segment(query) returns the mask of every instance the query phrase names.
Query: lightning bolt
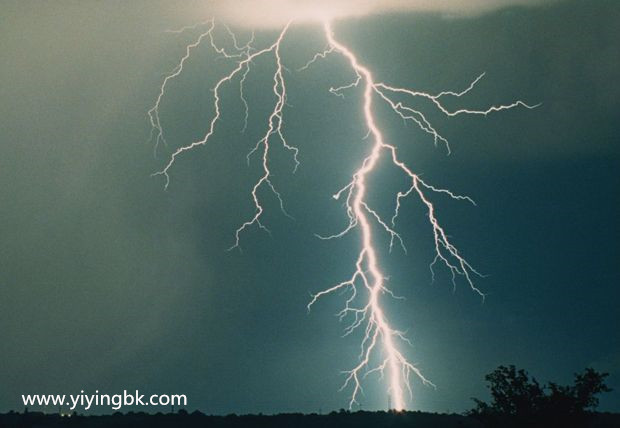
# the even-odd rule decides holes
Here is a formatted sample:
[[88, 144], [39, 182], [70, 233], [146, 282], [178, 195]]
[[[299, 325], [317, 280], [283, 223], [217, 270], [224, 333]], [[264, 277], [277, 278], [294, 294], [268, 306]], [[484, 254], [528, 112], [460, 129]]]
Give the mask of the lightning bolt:
[[[472, 199], [432, 185], [426, 182], [398, 157], [398, 148], [385, 140], [374, 113], [375, 101], [383, 101], [402, 120], [413, 123], [432, 138], [435, 145], [442, 143], [450, 154], [449, 142], [432, 125], [423, 113], [400, 99], [422, 98], [429, 101], [443, 114], [449, 117], [461, 115], [485, 115], [517, 107], [532, 109], [538, 106], [518, 101], [505, 105], [491, 106], [484, 110], [462, 109], [450, 110], [442, 103], [445, 97], [459, 98], [471, 91], [484, 75], [480, 75], [463, 91], [445, 91], [435, 94], [396, 87], [376, 81], [370, 69], [363, 65], [352, 51], [335, 38], [330, 22], [324, 22], [323, 29], [327, 45], [324, 51], [319, 52], [298, 71], [302, 72], [319, 60], [324, 60], [331, 55], [338, 55], [346, 60], [355, 77], [351, 83], [330, 89], [331, 93], [342, 98], [347, 90], [361, 89], [363, 93], [363, 118], [370, 146], [358, 169], [354, 171], [349, 182], [332, 196], [336, 200], [343, 199], [349, 221], [345, 229], [332, 235], [316, 237], [326, 240], [339, 238], [355, 230], [360, 232], [360, 247], [352, 274], [348, 279], [313, 295], [307, 306], [308, 310], [321, 298], [338, 291], [349, 291], [344, 307], [338, 314], [341, 320], [347, 318], [353, 321], [344, 330], [345, 337], [358, 329], [364, 330], [358, 363], [348, 371], [341, 389], [351, 388], [350, 407], [358, 402], [364, 378], [375, 371], [387, 377], [388, 393], [393, 399], [393, 408], [399, 411], [406, 408], [407, 394], [412, 400], [411, 377], [416, 376], [423, 384], [434, 386], [415, 365], [409, 362], [401, 350], [404, 344], [410, 344], [403, 332], [391, 326], [381, 300], [386, 295], [396, 297], [386, 285], [386, 277], [382, 271], [373, 236], [375, 230], [383, 231], [390, 236], [390, 251], [396, 242], [406, 251], [404, 242], [396, 227], [402, 200], [412, 195], [417, 196], [426, 208], [428, 221], [433, 231], [435, 257], [430, 266], [434, 279], [434, 267], [440, 263], [450, 271], [455, 287], [457, 277], [462, 277], [472, 291], [484, 298], [483, 292], [475, 285], [474, 278], [480, 275], [452, 243], [436, 215], [436, 209], [427, 194], [434, 193], [456, 200], [463, 200], [475, 205]], [[243, 93], [243, 87], [253, 61], [261, 56], [271, 54], [275, 63], [272, 91], [275, 96], [275, 103], [267, 121], [265, 132], [247, 155], [248, 164], [255, 154], [260, 155], [262, 174], [253, 187], [250, 195], [255, 209], [254, 214], [237, 228], [231, 249], [239, 247], [242, 233], [252, 226], [270, 232], [261, 221], [265, 209], [257, 193], [264, 187], [274, 194], [284, 215], [289, 216], [284, 207], [283, 199], [271, 180], [270, 151], [278, 143], [291, 154], [294, 173], [299, 166], [298, 149], [287, 142], [283, 130], [287, 93], [281, 51], [281, 45], [292, 23], [287, 24], [271, 44], [261, 49], [253, 48], [254, 34], [245, 45], [241, 45], [229, 27], [223, 26], [232, 41], [233, 53], [217, 45], [215, 38], [216, 22], [210, 21], [171, 32], [179, 33], [207, 26], [197, 39], [186, 46], [185, 54], [172, 72], [165, 77], [154, 105], [148, 114], [156, 147], [165, 140], [158, 110], [169, 82], [180, 75], [193, 50], [206, 38], [219, 55], [236, 62], [232, 70], [216, 83], [214, 89], [214, 113], [204, 137], [174, 150], [163, 168], [154, 174], [165, 177], [165, 189], [170, 183], [170, 170], [181, 155], [207, 143], [213, 138], [220, 115], [221, 91], [224, 85], [238, 79], [240, 97], [245, 109], [243, 132], [248, 122], [248, 105]], [[387, 157], [393, 166], [410, 180], [409, 188], [394, 195], [394, 210], [391, 219], [385, 220], [368, 203], [368, 183], [382, 156]]]

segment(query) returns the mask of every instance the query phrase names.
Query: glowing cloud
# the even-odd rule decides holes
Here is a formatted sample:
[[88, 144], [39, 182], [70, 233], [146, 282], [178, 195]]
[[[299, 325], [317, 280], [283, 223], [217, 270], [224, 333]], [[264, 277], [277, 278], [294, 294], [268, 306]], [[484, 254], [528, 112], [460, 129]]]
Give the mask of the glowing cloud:
[[209, 4], [205, 16], [214, 16], [235, 26], [253, 28], [280, 28], [292, 20], [298, 23], [303, 22], [308, 23], [359, 17], [381, 14], [403, 12], [425, 12], [446, 14], [452, 16], [471, 16], [510, 6], [533, 6], [543, 3], [548, 3], [554, 0], [239, 0], [235, 1], [219, 1]]

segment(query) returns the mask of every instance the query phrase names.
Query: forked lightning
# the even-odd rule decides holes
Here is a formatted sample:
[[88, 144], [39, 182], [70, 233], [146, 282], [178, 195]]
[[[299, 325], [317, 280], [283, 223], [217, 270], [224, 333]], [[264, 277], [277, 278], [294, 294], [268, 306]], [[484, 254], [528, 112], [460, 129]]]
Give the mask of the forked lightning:
[[[308, 310], [322, 297], [337, 291], [349, 291], [339, 316], [351, 320], [345, 331], [345, 336], [358, 329], [364, 330], [359, 360], [348, 372], [342, 387], [351, 389], [350, 407], [357, 403], [362, 390], [362, 381], [369, 373], [378, 372], [386, 379], [394, 410], [403, 410], [412, 396], [411, 375], [416, 375], [424, 384], [433, 385], [403, 354], [403, 343], [409, 343], [403, 332], [392, 327], [382, 305], [384, 295], [394, 296], [386, 286], [373, 236], [374, 231], [382, 231], [390, 236], [390, 250], [396, 242], [405, 250], [403, 239], [395, 228], [403, 199], [414, 194], [427, 209], [427, 219], [433, 231], [435, 255], [431, 268], [440, 263], [451, 272], [453, 284], [460, 275], [475, 293], [485, 296], [474, 282], [474, 277], [479, 274], [452, 243], [437, 218], [435, 207], [427, 195], [432, 192], [454, 199], [475, 203], [472, 199], [432, 185], [424, 181], [399, 157], [397, 147], [385, 140], [373, 110], [376, 102], [384, 102], [400, 118], [413, 123], [430, 136], [435, 144], [442, 143], [449, 152], [449, 143], [433, 126], [422, 112], [401, 100], [419, 98], [427, 99], [443, 114], [450, 117], [464, 114], [483, 115], [517, 107], [536, 108], [521, 101], [480, 110], [466, 109], [450, 110], [441, 101], [447, 97], [461, 97], [471, 91], [484, 75], [478, 77], [463, 91], [445, 91], [435, 94], [396, 87], [376, 80], [372, 73], [350, 49], [336, 39], [330, 22], [323, 22], [323, 28], [327, 46], [298, 71], [303, 72], [315, 62], [336, 55], [345, 59], [354, 77], [350, 84], [331, 88], [329, 92], [342, 97], [345, 91], [359, 90], [363, 93], [361, 126], [368, 134], [369, 148], [358, 169], [353, 172], [350, 181], [332, 196], [337, 200], [344, 199], [349, 224], [343, 231], [327, 236], [316, 235], [321, 239], [335, 239], [354, 231], [359, 233], [360, 247], [352, 275], [346, 280], [313, 295], [308, 305]], [[231, 249], [239, 247], [242, 233], [253, 226], [268, 231], [262, 220], [264, 209], [258, 193], [261, 188], [268, 188], [277, 198], [281, 209], [286, 216], [283, 199], [271, 180], [270, 150], [274, 144], [281, 144], [291, 155], [293, 172], [299, 167], [298, 149], [287, 142], [283, 130], [287, 91], [281, 47], [293, 23], [288, 23], [270, 45], [259, 49], [255, 47], [254, 33], [244, 45], [227, 26], [221, 25], [232, 42], [230, 51], [219, 46], [215, 37], [216, 20], [211, 21], [173, 31], [179, 33], [206, 28], [194, 41], [186, 46], [185, 54], [173, 71], [164, 78], [154, 105], [148, 112], [155, 148], [166, 142], [160, 118], [159, 109], [169, 82], [180, 75], [193, 50], [207, 40], [217, 53], [233, 63], [232, 71], [217, 81], [214, 88], [214, 114], [203, 137], [173, 151], [163, 168], [155, 174], [165, 177], [165, 188], [169, 186], [171, 169], [182, 155], [213, 140], [221, 113], [222, 88], [236, 79], [245, 112], [243, 131], [248, 123], [248, 104], [244, 96], [243, 88], [254, 61], [259, 57], [271, 55], [276, 65], [271, 89], [276, 100], [265, 126], [265, 132], [247, 155], [249, 163], [253, 155], [261, 158], [262, 174], [252, 188], [251, 195], [255, 211], [235, 232]], [[394, 195], [394, 212], [390, 219], [383, 218], [368, 203], [368, 182], [381, 157], [386, 157], [410, 182], [409, 188]]]

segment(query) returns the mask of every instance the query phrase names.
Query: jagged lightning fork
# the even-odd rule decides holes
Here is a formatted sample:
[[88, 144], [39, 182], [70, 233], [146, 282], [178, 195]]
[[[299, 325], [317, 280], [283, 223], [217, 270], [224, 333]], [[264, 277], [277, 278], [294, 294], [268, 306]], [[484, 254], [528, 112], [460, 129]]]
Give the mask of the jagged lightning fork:
[[[220, 55], [226, 58], [239, 58], [243, 56], [247, 59], [250, 55], [251, 46], [254, 39], [254, 33], [246, 45], [240, 47], [235, 35], [228, 26], [224, 26], [227, 32], [231, 37], [236, 53], [230, 53], [225, 49], [218, 46], [214, 38], [215, 20], [212, 19], [207, 21], [188, 26], [175, 30], [167, 30], [168, 33], [180, 34], [192, 30], [198, 29], [199, 27], [208, 26], [207, 30], [203, 32], [197, 37], [195, 41], [187, 45], [185, 49], [185, 53], [175, 67], [163, 80], [157, 97], [155, 103], [147, 113], [151, 126], [151, 134], [149, 139], [155, 141], [154, 148], [155, 155], [161, 143], [166, 144], [166, 140], [164, 136], [163, 128], [161, 123], [159, 109], [167, 87], [170, 81], [178, 77], [183, 71], [184, 66], [186, 62], [190, 57], [193, 50], [200, 46], [205, 38], [209, 39], [211, 47]], [[247, 72], [244, 72], [244, 76], [240, 82], [241, 99], [246, 107], [246, 121], [247, 119], [247, 105], [243, 93], [243, 85]], [[250, 61], [244, 62], [244, 67], [249, 70], [249, 65]]]
[[[471, 289], [484, 299], [484, 293], [474, 285], [474, 276], [481, 276], [461, 254], [453, 244], [437, 219], [435, 207], [427, 195], [431, 192], [475, 204], [472, 199], [432, 185], [426, 182], [399, 158], [396, 146], [386, 142], [374, 116], [373, 110], [374, 100], [384, 101], [392, 111], [406, 122], [412, 122], [432, 137], [436, 146], [440, 141], [450, 153], [449, 141], [437, 131], [423, 113], [400, 99], [405, 98], [422, 98], [431, 102], [440, 112], [449, 117], [465, 114], [484, 115], [517, 107], [536, 108], [521, 101], [505, 105], [492, 106], [484, 110], [462, 109], [450, 110], [441, 102], [444, 97], [461, 97], [471, 91], [484, 75], [479, 76], [463, 91], [445, 91], [435, 94], [396, 87], [376, 81], [371, 71], [361, 63], [352, 51], [335, 39], [330, 22], [324, 22], [323, 28], [327, 43], [325, 50], [316, 54], [297, 71], [304, 71], [317, 62], [337, 53], [346, 60], [354, 74], [352, 83], [330, 88], [330, 92], [343, 98], [345, 91], [361, 87], [363, 91], [363, 116], [368, 133], [364, 139], [371, 139], [372, 143], [359, 168], [353, 172], [351, 181], [332, 196], [337, 200], [344, 196], [349, 223], [343, 231], [327, 236], [316, 235], [321, 239], [337, 239], [358, 228], [361, 233], [361, 245], [352, 277], [312, 296], [308, 310], [321, 298], [337, 291], [350, 291], [344, 307], [338, 314], [341, 320], [349, 317], [353, 320], [344, 330], [345, 337], [360, 327], [364, 330], [358, 364], [347, 371], [342, 389], [352, 387], [350, 407], [356, 403], [361, 392], [363, 378], [377, 371], [383, 376], [387, 370], [388, 392], [393, 399], [394, 410], [405, 409], [405, 391], [412, 395], [410, 380], [412, 374], [418, 377], [424, 384], [433, 385], [416, 366], [409, 362], [400, 349], [403, 342], [410, 344], [403, 332], [392, 327], [383, 309], [381, 298], [386, 294], [395, 297], [385, 283], [387, 279], [382, 272], [373, 239], [373, 227], [382, 230], [390, 236], [390, 252], [396, 242], [406, 251], [404, 242], [396, 227], [402, 200], [413, 194], [417, 196], [427, 209], [427, 216], [433, 232], [435, 256], [430, 266], [433, 277], [435, 264], [443, 264], [450, 272], [455, 287], [457, 275], [463, 277]], [[241, 45], [232, 30], [224, 25], [225, 30], [232, 41], [233, 53], [221, 47], [214, 40], [215, 21], [211, 20], [170, 32], [181, 33], [208, 26], [195, 41], [186, 46], [185, 54], [172, 72], [165, 77], [154, 106], [148, 111], [155, 147], [165, 142], [159, 115], [159, 108], [169, 81], [179, 76], [192, 51], [207, 37], [212, 48], [222, 57], [236, 62], [236, 66], [214, 85], [214, 113], [206, 133], [201, 139], [175, 149], [161, 171], [154, 174], [164, 176], [166, 189], [170, 182], [169, 172], [179, 156], [210, 141], [220, 118], [221, 88], [238, 77], [240, 96], [245, 111], [243, 133], [248, 123], [248, 106], [243, 90], [252, 62], [260, 56], [272, 54], [275, 61], [272, 91], [275, 97], [275, 103], [267, 122], [266, 131], [247, 155], [248, 164], [253, 154], [260, 154], [262, 174], [252, 188], [251, 195], [255, 210], [254, 214], [235, 231], [235, 239], [231, 249], [239, 247], [242, 232], [253, 226], [269, 231], [261, 221], [264, 208], [257, 192], [264, 187], [274, 194], [283, 213], [288, 216], [280, 194], [272, 183], [269, 156], [274, 141], [279, 141], [284, 149], [291, 153], [295, 171], [299, 165], [297, 148], [288, 143], [283, 133], [284, 119], [283, 113], [287, 96], [281, 52], [281, 45], [290, 23], [283, 28], [274, 42], [265, 48], [258, 49], [253, 46], [254, 34], [245, 45]], [[387, 222], [367, 202], [367, 181], [384, 153], [398, 170], [411, 180], [409, 188], [396, 194], [394, 213]], [[377, 358], [380, 364], [370, 367]]]
[[[414, 374], [425, 384], [432, 385], [419, 369], [408, 361], [399, 349], [398, 342], [407, 341], [401, 332], [391, 327], [381, 305], [380, 296], [385, 293], [391, 294], [385, 283], [385, 278], [379, 266], [377, 253], [373, 243], [371, 221], [375, 223], [390, 235], [390, 250], [395, 239], [404, 247], [403, 239], [394, 229], [403, 198], [415, 193], [426, 206], [428, 218], [432, 226], [436, 253], [431, 268], [440, 261], [451, 271], [453, 284], [457, 275], [463, 276], [473, 291], [484, 297], [483, 293], [475, 285], [472, 277], [479, 274], [460, 253], [451, 242], [436, 217], [434, 206], [426, 195], [428, 191], [444, 194], [453, 199], [474, 202], [471, 198], [454, 194], [449, 190], [438, 188], [426, 183], [403, 162], [399, 159], [396, 147], [385, 141], [373, 114], [373, 96], [377, 95], [389, 105], [394, 112], [406, 121], [411, 121], [433, 137], [435, 144], [439, 141], [444, 143], [449, 153], [449, 144], [428, 121], [422, 112], [390, 97], [390, 92], [429, 99], [444, 115], [475, 114], [485, 115], [518, 106], [535, 108], [520, 101], [507, 105], [493, 106], [485, 110], [462, 109], [450, 112], [441, 102], [441, 98], [447, 96], [460, 97], [468, 93], [483, 76], [479, 76], [470, 86], [461, 92], [445, 91], [435, 95], [391, 86], [375, 81], [372, 72], [361, 63], [353, 52], [335, 39], [330, 23], [326, 22], [323, 29], [328, 42], [328, 48], [314, 56], [301, 70], [332, 53], [338, 53], [347, 60], [355, 75], [354, 82], [343, 86], [330, 88], [330, 92], [342, 97], [345, 90], [363, 86], [363, 112], [366, 126], [373, 141], [370, 152], [364, 159], [359, 169], [354, 172], [351, 181], [334, 195], [334, 199], [339, 199], [346, 193], [345, 205], [349, 219], [347, 227], [341, 233], [319, 238], [331, 239], [340, 237], [356, 228], [361, 230], [361, 247], [355, 266], [355, 271], [349, 279], [314, 295], [308, 305], [308, 310], [320, 298], [337, 290], [348, 289], [352, 290], [343, 310], [339, 314], [341, 320], [350, 314], [354, 320], [345, 330], [345, 336], [365, 324], [359, 363], [348, 372], [343, 387], [352, 386], [353, 390], [350, 402], [350, 407], [357, 403], [358, 394], [362, 391], [361, 380], [370, 373], [389, 371], [388, 385], [395, 411], [405, 409], [405, 388], [411, 395], [410, 374]], [[411, 186], [404, 192], [398, 192], [393, 215], [388, 225], [366, 202], [367, 180], [385, 151], [393, 164], [411, 180]], [[366, 289], [368, 297], [363, 307], [352, 306], [359, 293], [358, 284]], [[370, 368], [373, 353], [384, 356], [378, 366]]]
[[278, 199], [281, 210], [286, 216], [291, 217], [285, 210], [281, 196], [271, 181], [271, 172], [269, 168], [269, 153], [274, 135], [278, 138], [285, 149], [292, 153], [294, 164], [293, 173], [299, 165], [298, 156], [298, 149], [288, 143], [283, 134], [283, 109], [286, 104], [286, 89], [283, 73], [284, 68], [281, 59], [280, 50], [282, 42], [290, 24], [286, 25], [277, 38], [270, 46], [259, 50], [252, 51], [253, 34], [248, 43], [244, 47], [239, 46], [236, 37], [229, 27], [225, 26], [226, 30], [232, 38], [237, 53], [231, 54], [216, 44], [213, 37], [215, 22], [211, 19], [209, 29], [200, 35], [197, 40], [186, 47], [186, 53], [179, 64], [172, 73], [165, 78], [155, 105], [149, 112], [152, 127], [157, 131], [157, 142], [164, 141], [158, 113], [159, 105], [165, 91], [166, 84], [169, 80], [178, 76], [182, 71], [184, 62], [189, 58], [191, 50], [200, 44], [203, 38], [209, 37], [211, 45], [216, 52], [228, 59], [238, 59], [236, 67], [217, 82], [213, 90], [214, 96], [214, 109], [215, 113], [210, 122], [209, 129], [202, 139], [180, 147], [173, 152], [163, 169], [153, 174], [165, 176], [165, 189], [170, 184], [170, 177], [168, 172], [180, 155], [197, 147], [205, 145], [210, 141], [221, 115], [220, 106], [221, 95], [220, 90], [223, 85], [240, 74], [240, 96], [245, 108], [244, 130], [247, 125], [247, 102], [243, 93], [243, 85], [250, 69], [250, 64], [257, 58], [270, 52], [275, 56], [276, 68], [273, 78], [273, 92], [276, 97], [276, 102], [273, 110], [268, 119], [267, 131], [247, 155], [248, 164], [253, 153], [261, 151], [263, 173], [252, 189], [251, 194], [255, 209], [255, 214], [235, 231], [235, 241], [230, 249], [238, 248], [240, 243], [240, 234], [249, 227], [255, 225], [264, 230], [270, 232], [260, 220], [264, 210], [257, 192], [263, 187], [267, 187]]

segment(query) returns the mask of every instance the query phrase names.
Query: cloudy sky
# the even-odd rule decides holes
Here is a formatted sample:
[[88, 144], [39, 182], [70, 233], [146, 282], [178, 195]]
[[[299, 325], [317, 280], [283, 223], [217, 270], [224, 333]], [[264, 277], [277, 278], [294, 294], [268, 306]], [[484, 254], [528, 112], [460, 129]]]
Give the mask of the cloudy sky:
[[[270, 85], [273, 62], [258, 60], [245, 88], [251, 111], [248, 129], [242, 135], [243, 111], [236, 84], [224, 88], [222, 121], [210, 145], [183, 156], [171, 171], [171, 186], [150, 174], [160, 169], [173, 149], [202, 136], [213, 113], [213, 84], [234, 65], [201, 46], [162, 100], [161, 115], [169, 144], [154, 157], [146, 112], [155, 102], [160, 84], [198, 33], [171, 34], [164, 31], [204, 20], [214, 10], [238, 27], [240, 38], [249, 37], [250, 18], [205, 3], [60, 1], [5, 1], [0, 19], [0, 183], [0, 411], [22, 408], [20, 394], [138, 389], [150, 393], [187, 393], [189, 408], [211, 413], [333, 410], [347, 406], [349, 394], [337, 391], [358, 353], [359, 337], [341, 338], [343, 326], [334, 315], [343, 303], [337, 295], [326, 299], [307, 314], [309, 294], [348, 277], [355, 257], [356, 234], [339, 241], [317, 241], [315, 233], [334, 233], [346, 225], [345, 211], [330, 196], [346, 183], [368, 147], [355, 92], [343, 100], [328, 93], [331, 86], [349, 83], [351, 74], [342, 61], [328, 59], [303, 72], [295, 71], [326, 44], [319, 26], [294, 26], [281, 47], [289, 94], [285, 133], [300, 150], [301, 165], [295, 175], [286, 152], [273, 152], [274, 180], [294, 221], [283, 216], [272, 197], [265, 193], [265, 220], [273, 235], [254, 229], [242, 236], [242, 251], [225, 252], [234, 241], [234, 230], [253, 213], [249, 193], [261, 167], [255, 159], [248, 167], [245, 156], [262, 132], [273, 100]], [[620, 6], [614, 1], [515, 2], [508, 8], [461, 9], [462, 2], [445, 1], [434, 11], [394, 1], [334, 22], [334, 31], [382, 81], [431, 92], [464, 88], [483, 71], [487, 75], [461, 103], [477, 108], [518, 99], [543, 104], [535, 110], [514, 110], [490, 116], [446, 119], [428, 109], [429, 118], [453, 144], [450, 157], [424, 135], [382, 110], [377, 114], [387, 137], [426, 180], [476, 199], [477, 207], [437, 198], [438, 215], [457, 246], [486, 277], [476, 284], [488, 295], [484, 303], [461, 282], [453, 289], [448, 272], [439, 270], [431, 283], [432, 240], [422, 207], [413, 200], [405, 204], [399, 226], [410, 253], [388, 252], [385, 239], [380, 240], [381, 260], [394, 291], [407, 299], [386, 302], [393, 325], [408, 332], [414, 346], [405, 352], [437, 386], [435, 390], [414, 382], [413, 410], [462, 411], [472, 406], [471, 397], [487, 398], [482, 377], [500, 364], [517, 364], [543, 381], [570, 382], [573, 373], [589, 366], [611, 373], [608, 383], [617, 391], [601, 398], [602, 409], [620, 411], [620, 338], [617, 333], [620, 272], [620, 191], [617, 107], [620, 96]], [[376, 177], [373, 202], [387, 211], [390, 191], [402, 185], [402, 178], [387, 169]], [[364, 410], [386, 407], [383, 382], [370, 376], [361, 403]], [[257, 33], [257, 44], [273, 40], [275, 19]]]

